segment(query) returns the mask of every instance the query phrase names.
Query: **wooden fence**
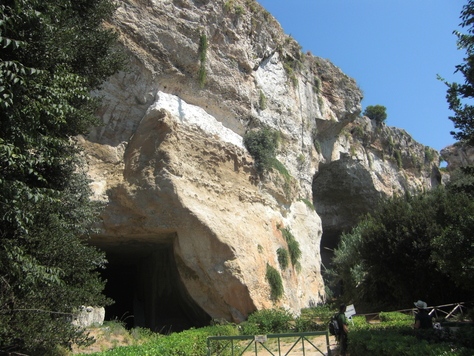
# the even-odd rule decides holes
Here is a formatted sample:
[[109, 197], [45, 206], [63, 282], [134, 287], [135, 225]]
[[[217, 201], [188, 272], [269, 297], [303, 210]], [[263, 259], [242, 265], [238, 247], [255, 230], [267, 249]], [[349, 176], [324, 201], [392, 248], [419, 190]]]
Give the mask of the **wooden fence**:
[[[429, 315], [433, 315], [437, 319], [441, 317], [448, 319], [456, 314], [461, 314], [462, 317], [467, 311], [467, 303], [463, 302], [448, 304], [436, 306], [428, 306], [427, 308], [429, 311]], [[370, 313], [368, 314], [356, 314], [356, 316], [365, 316], [367, 321], [368, 322], [380, 319], [379, 318], [379, 313]], [[407, 314], [414, 315], [417, 309], [418, 308], [406, 309], [393, 311], [395, 312], [399, 312]]]

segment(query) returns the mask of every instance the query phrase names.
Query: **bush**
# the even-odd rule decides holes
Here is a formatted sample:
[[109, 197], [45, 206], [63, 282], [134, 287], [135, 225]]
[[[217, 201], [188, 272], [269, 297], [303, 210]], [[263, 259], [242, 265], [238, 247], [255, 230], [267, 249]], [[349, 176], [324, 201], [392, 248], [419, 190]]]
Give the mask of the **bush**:
[[207, 337], [212, 336], [227, 336], [236, 335], [237, 331], [235, 325], [221, 325], [219, 326], [210, 326], [197, 329], [193, 328], [179, 333], [174, 333], [168, 336], [163, 336], [156, 338], [151, 341], [141, 345], [137, 345], [120, 347], [104, 352], [91, 354], [90, 356], [124, 356], [147, 355], [187, 356], [203, 355], [207, 355]]
[[407, 356], [428, 355], [464, 355], [452, 350], [451, 345], [447, 344], [431, 344], [424, 340], [419, 340], [413, 335], [404, 335], [396, 330], [354, 330], [349, 335], [348, 353], [352, 356], [380, 355], [389, 356], [396, 356], [403, 355]]
[[279, 248], [277, 251], [278, 261], [282, 270], [286, 269], [288, 267], [289, 261], [289, 256], [288, 251], [284, 248]]
[[385, 121], [387, 117], [386, 108], [385, 106], [377, 105], [374, 106], [368, 105], [363, 113], [363, 115], [364, 115], [368, 117], [372, 120], [374, 120], [378, 122], [383, 122]]
[[398, 312], [382, 312], [378, 314], [381, 322], [397, 321], [399, 322], [404, 321], [408, 321], [412, 323], [414, 322], [414, 317], [410, 315], [405, 314]]
[[267, 128], [257, 131], [250, 131], [244, 135], [243, 142], [250, 154], [254, 159], [256, 168], [259, 173], [262, 173], [266, 170], [271, 169], [276, 152], [276, 149], [278, 145], [278, 133]]
[[[275, 309], [265, 309], [252, 313], [247, 320], [247, 324], [253, 324], [252, 330], [257, 330], [257, 334], [266, 334], [285, 333], [289, 331], [291, 327], [289, 322], [293, 320], [293, 317], [290, 312], [282, 308]], [[250, 329], [243, 329], [243, 331], [247, 331]], [[248, 335], [250, 334], [242, 333]]]
[[282, 280], [280, 275], [278, 271], [273, 267], [267, 263], [266, 272], [266, 278], [270, 286], [271, 290], [271, 298], [275, 300], [277, 300], [283, 295], [284, 291]]

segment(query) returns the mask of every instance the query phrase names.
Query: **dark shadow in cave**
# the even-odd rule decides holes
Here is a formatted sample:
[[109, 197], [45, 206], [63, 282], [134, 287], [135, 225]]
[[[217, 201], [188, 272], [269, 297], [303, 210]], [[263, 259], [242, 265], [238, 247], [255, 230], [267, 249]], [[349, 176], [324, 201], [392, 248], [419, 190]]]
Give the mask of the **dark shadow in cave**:
[[164, 333], [177, 332], [194, 327], [208, 326], [211, 319], [208, 314], [204, 312], [190, 296], [181, 280], [177, 268], [173, 250], [173, 238], [162, 239], [162, 237], [153, 242], [152, 238], [130, 239], [119, 238], [115, 239], [97, 237], [90, 243], [105, 251], [109, 263], [102, 273], [103, 278], [107, 280], [104, 294], [115, 301], [113, 305], [106, 307], [106, 320], [123, 320], [128, 328], [135, 327], [144, 327], [156, 332]]

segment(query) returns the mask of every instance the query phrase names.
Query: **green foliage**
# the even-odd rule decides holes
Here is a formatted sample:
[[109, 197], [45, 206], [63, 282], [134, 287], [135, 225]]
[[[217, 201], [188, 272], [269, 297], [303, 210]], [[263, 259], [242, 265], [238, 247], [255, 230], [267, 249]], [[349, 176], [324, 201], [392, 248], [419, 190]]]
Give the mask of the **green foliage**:
[[374, 120], [378, 122], [383, 122], [387, 119], [386, 107], [381, 105], [377, 105], [373, 106], [370, 105], [365, 108], [363, 115], [367, 116], [368, 117], [372, 120]]
[[206, 64], [207, 56], [207, 50], [208, 46], [207, 37], [204, 33], [200, 37], [200, 41], [198, 50], [200, 61], [200, 67], [198, 75], [199, 83], [201, 89], [204, 88], [206, 82], [207, 76]]
[[284, 68], [286, 72], [294, 87], [297, 87], [298, 85], [298, 80], [295, 73], [294, 68], [296, 62], [295, 61], [287, 60], [284, 63]]
[[300, 154], [299, 156], [298, 154], [297, 160], [299, 164], [304, 164], [305, 160], [306, 160], [304, 154]]
[[286, 269], [288, 267], [289, 263], [289, 257], [288, 250], [287, 250], [284, 248], [279, 248], [278, 247], [277, 252], [278, 261], [282, 270]]
[[300, 248], [299, 243], [288, 229], [284, 228], [285, 229], [280, 229], [284, 238], [287, 243], [291, 261], [293, 266], [296, 266], [301, 256], [301, 252]]
[[309, 200], [305, 199], [300, 199], [298, 200], [304, 202], [309, 209], [313, 211], [315, 211], [315, 207], [314, 206]]
[[267, 263], [266, 270], [266, 278], [270, 286], [271, 292], [271, 298], [274, 300], [279, 300], [279, 298], [283, 295], [284, 291], [284, 289], [281, 277], [278, 271], [273, 267]]
[[321, 146], [319, 141], [315, 138], [313, 140], [313, 145], [318, 154], [321, 154]]
[[263, 91], [260, 90], [259, 93], [259, 106], [261, 110], [265, 110], [267, 107], [267, 100], [263, 92]]
[[91, 224], [96, 221], [99, 207], [89, 200], [91, 193], [86, 172], [79, 157], [80, 151], [71, 137], [87, 133], [90, 127], [99, 123], [94, 114], [100, 102], [88, 94], [106, 78], [122, 67], [123, 57], [112, 49], [117, 36], [101, 24], [111, 16], [115, 8], [112, 2], [107, 0], [50, 0], [8, 1], [0, 4], [0, 106], [2, 110], [0, 124], [0, 289], [0, 352], [49, 353], [59, 345], [67, 347], [73, 342], [88, 343], [87, 337], [67, 322], [67, 317], [80, 305], [103, 305], [107, 302], [101, 294], [104, 284], [94, 270], [105, 265], [104, 255], [86, 244], [80, 236], [88, 237]]
[[316, 94], [320, 94], [319, 93], [321, 89], [321, 81], [318, 77], [314, 77], [314, 81], [313, 90]]
[[407, 322], [407, 321], [411, 324], [413, 324], [413, 316], [405, 314], [398, 312], [382, 312], [378, 314], [381, 322], [397, 321], [398, 322], [403, 321]]
[[227, 12], [229, 12], [233, 10], [234, 6], [234, 0], [227, 0], [224, 5], [224, 10]]
[[351, 333], [350, 342], [348, 348], [348, 353], [353, 356], [377, 355], [397, 356], [402, 355], [410, 356], [423, 355], [448, 355], [463, 355], [453, 352], [450, 344], [436, 344], [432, 345], [427, 342], [420, 342], [415, 335], [406, 335], [396, 331], [388, 330], [356, 330]]
[[365, 132], [362, 126], [356, 126], [353, 131], [352, 130], [354, 136], [359, 138], [363, 138], [365, 134]]
[[403, 166], [403, 164], [400, 150], [395, 150], [394, 152], [394, 156], [397, 163], [398, 168], [400, 168], [400, 170]]
[[[142, 344], [138, 345], [119, 347], [108, 351], [89, 354], [92, 356], [124, 356], [147, 355], [187, 356], [207, 355], [207, 337], [212, 336], [227, 336], [236, 335], [237, 331], [234, 325], [220, 325], [218, 326], [210, 326], [197, 329], [191, 329], [178, 333], [174, 333], [167, 336], [153, 337], [148, 341]], [[214, 344], [214, 350], [222, 349], [222, 347]]]
[[235, 7], [235, 13], [237, 16], [241, 16], [245, 14], [245, 10], [242, 6], [238, 5], [236, 6]]
[[274, 333], [283, 333], [287, 332], [292, 328], [289, 322], [293, 320], [293, 317], [290, 312], [282, 308], [275, 309], [264, 309], [253, 313], [248, 317], [247, 324], [253, 324], [254, 326], [251, 333], [247, 332], [251, 330], [247, 325], [247, 329], [244, 327], [241, 334], [246, 335], [271, 334]]
[[267, 128], [256, 131], [251, 131], [245, 134], [243, 140], [245, 146], [254, 159], [256, 168], [259, 173], [262, 173], [267, 170], [271, 169], [272, 165], [274, 165], [276, 150], [278, 146], [278, 133]]
[[426, 146], [425, 147], [425, 161], [429, 162], [429, 163], [433, 162], [434, 158], [434, 154], [432, 149], [430, 147]]
[[357, 155], [357, 154], [355, 146], [351, 145], [350, 148], [350, 156], [353, 157]]
[[459, 25], [467, 30], [466, 35], [456, 30], [454, 33], [458, 36], [457, 43], [458, 49], [466, 50], [466, 55], [463, 63], [456, 66], [456, 72], [460, 72], [464, 77], [464, 84], [446, 82], [443, 78], [439, 77], [448, 87], [446, 98], [449, 105], [449, 109], [454, 112], [454, 116], [448, 118], [453, 121], [456, 131], [451, 132], [454, 138], [470, 145], [474, 145], [474, 106], [468, 101], [474, 97], [474, 80], [472, 75], [474, 56], [473, 44], [474, 44], [473, 26], [474, 14], [474, 3], [468, 0], [468, 4], [464, 6], [461, 12], [461, 18], [463, 22]]
[[[474, 203], [470, 197], [464, 193], [454, 193], [443, 188], [439, 188], [416, 196], [407, 195], [393, 198], [382, 203], [371, 215], [367, 215], [350, 233], [343, 234], [333, 259], [334, 268], [333, 275], [344, 282], [346, 298], [358, 303], [367, 304], [374, 308], [392, 307], [397, 308], [405, 308], [416, 300], [422, 298], [434, 304], [441, 304], [465, 298], [474, 291], [474, 279], [469, 272], [474, 266], [474, 235], [468, 227], [474, 222]], [[444, 285], [441, 290], [438, 285]]]

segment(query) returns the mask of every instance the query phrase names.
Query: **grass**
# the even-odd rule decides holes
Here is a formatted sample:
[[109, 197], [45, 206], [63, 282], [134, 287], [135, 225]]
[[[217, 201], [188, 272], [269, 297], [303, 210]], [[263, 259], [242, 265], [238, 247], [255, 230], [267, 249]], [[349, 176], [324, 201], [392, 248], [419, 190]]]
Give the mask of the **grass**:
[[[300, 317], [295, 317], [287, 310], [280, 308], [259, 310], [249, 315], [248, 320], [238, 325], [233, 324], [209, 326], [197, 329], [191, 329], [165, 336], [138, 329], [130, 331], [130, 335], [136, 333], [139, 341], [129, 346], [119, 346], [115, 349], [94, 353], [93, 356], [119, 356], [152, 355], [184, 356], [207, 355], [207, 336], [261, 335], [300, 332], [322, 331], [327, 330], [328, 321], [336, 311], [333, 306], [326, 304], [310, 308], [302, 309]], [[440, 332], [436, 330], [416, 331], [412, 328], [413, 316], [395, 312], [379, 313], [380, 322], [374, 323], [368, 323], [364, 316], [354, 316], [349, 324], [349, 348], [348, 353], [352, 356], [381, 355], [390, 356], [412, 356], [419, 355], [442, 356], [470, 356], [474, 354], [474, 347], [472, 327], [461, 328], [458, 332]], [[221, 355], [230, 356], [230, 350], [224, 350], [225, 341], [214, 341], [212, 347], [213, 352], [218, 351]], [[120, 325], [111, 327], [111, 329], [121, 329]]]

